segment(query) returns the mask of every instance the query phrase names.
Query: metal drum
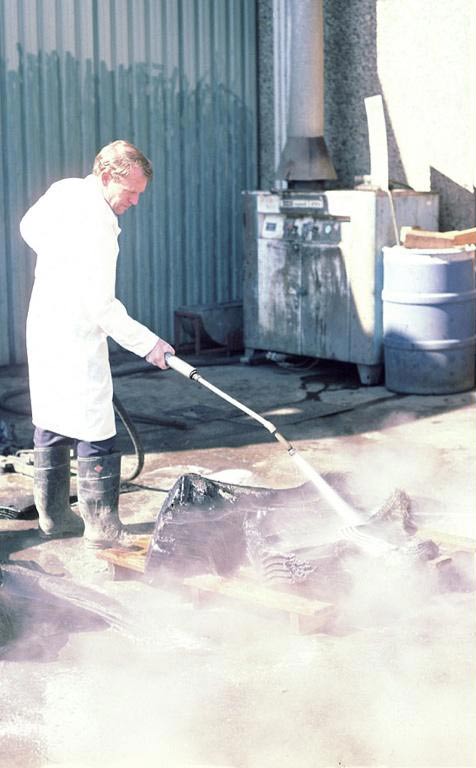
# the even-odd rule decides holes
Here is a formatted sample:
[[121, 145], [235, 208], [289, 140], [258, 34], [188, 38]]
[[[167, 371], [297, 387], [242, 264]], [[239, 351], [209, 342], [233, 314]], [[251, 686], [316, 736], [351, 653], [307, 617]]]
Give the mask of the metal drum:
[[474, 247], [438, 249], [408, 249], [400, 246], [384, 247], [383, 314], [385, 385], [389, 390], [400, 393], [427, 394], [448, 394], [470, 390], [475, 384], [476, 303]]

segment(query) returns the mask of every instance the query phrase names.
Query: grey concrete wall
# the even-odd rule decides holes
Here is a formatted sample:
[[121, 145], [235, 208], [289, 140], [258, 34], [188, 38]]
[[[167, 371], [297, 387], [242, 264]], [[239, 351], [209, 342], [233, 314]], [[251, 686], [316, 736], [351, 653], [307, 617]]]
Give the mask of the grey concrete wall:
[[[370, 162], [367, 121], [364, 98], [378, 94], [383, 96], [387, 125], [390, 178], [422, 191], [432, 190], [440, 193], [440, 230], [469, 228], [476, 225], [475, 185], [476, 181], [476, 0], [324, 0], [325, 92], [325, 136], [338, 176], [338, 187], [352, 187], [356, 176], [370, 173]], [[273, 103], [276, 88], [271, 77], [275, 67], [273, 43], [273, 12], [281, 0], [258, 0], [259, 41], [260, 147], [260, 180], [263, 189], [272, 186], [275, 175], [273, 164], [275, 140]]]
[[270, 189], [273, 185], [275, 177], [275, 108], [274, 103], [275, 97], [274, 74], [274, 49], [273, 32], [274, 28], [273, 15], [273, 0], [258, 0], [257, 7], [257, 56], [258, 78], [258, 165], [259, 185], [260, 189]]

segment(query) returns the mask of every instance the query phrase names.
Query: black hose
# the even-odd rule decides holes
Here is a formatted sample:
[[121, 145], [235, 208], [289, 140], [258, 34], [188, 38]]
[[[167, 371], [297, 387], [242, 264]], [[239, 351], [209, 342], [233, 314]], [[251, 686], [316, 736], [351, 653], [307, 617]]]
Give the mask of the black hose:
[[14, 414], [19, 415], [26, 416], [31, 415], [31, 410], [28, 408], [16, 408], [9, 404], [9, 400], [15, 397], [20, 396], [24, 394], [29, 393], [29, 387], [23, 387], [3, 394], [0, 399], [0, 409], [7, 411]]
[[131, 419], [127, 411], [115, 394], [113, 396], [113, 404], [115, 411], [121, 420], [132, 442], [136, 456], [136, 465], [130, 474], [126, 478], [121, 478], [122, 482], [130, 482], [138, 476], [142, 470], [144, 465], [144, 452], [139, 433]]
[[[139, 434], [125, 408], [115, 394], [113, 396], [113, 403], [114, 409], [121, 420], [126, 430], [133, 445], [136, 456], [136, 463], [131, 473], [127, 477], [122, 478], [122, 482], [129, 482], [136, 478], [142, 470], [144, 465], [144, 451]], [[29, 408], [25, 409], [15, 408], [8, 403], [12, 398], [29, 393], [29, 387], [23, 387], [4, 394], [0, 399], [0, 408], [6, 411], [19, 415], [26, 416], [31, 415], [31, 411]]]
[[[121, 482], [127, 483], [137, 478], [143, 469], [145, 456], [140, 436], [129, 413], [114, 393], [113, 398], [114, 410], [122, 422], [133, 445], [136, 457], [135, 466], [127, 477], [121, 478]], [[10, 399], [29, 393], [29, 387], [22, 387], [3, 394], [0, 398], [0, 409], [21, 416], [31, 415], [31, 409], [15, 407], [10, 404]], [[188, 429], [188, 424], [182, 420], [147, 416], [139, 414], [133, 414], [137, 421], [180, 429]], [[146, 363], [141, 363], [122, 370], [113, 371], [113, 377], [125, 376], [137, 373], [141, 374], [151, 372], [156, 372], [156, 368]], [[220, 364], [235, 364], [235, 360], [222, 360]], [[214, 361], [202, 361], [200, 365], [215, 365]], [[8, 515], [9, 508], [2, 508]]]

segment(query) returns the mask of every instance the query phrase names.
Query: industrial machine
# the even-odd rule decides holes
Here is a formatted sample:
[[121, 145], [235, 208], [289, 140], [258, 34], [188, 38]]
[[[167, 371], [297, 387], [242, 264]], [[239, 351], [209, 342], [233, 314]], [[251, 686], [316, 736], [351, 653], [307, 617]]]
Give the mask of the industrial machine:
[[401, 226], [417, 226], [430, 230], [438, 229], [438, 195], [430, 192], [417, 192], [402, 184], [388, 183], [388, 156], [384, 105], [380, 94], [364, 99], [369, 124], [370, 176], [352, 189], [342, 189], [324, 138], [324, 58], [324, 17], [323, 0], [281, 0], [274, 5], [274, 81], [275, 181], [273, 190], [244, 192], [245, 235], [243, 310], [245, 361], [252, 361], [257, 350], [338, 360], [357, 364], [362, 383], [373, 384], [379, 380], [383, 361], [382, 321], [383, 247], [397, 244]]
[[398, 188], [390, 193], [377, 189], [363, 187], [349, 190], [299, 191], [293, 189], [277, 192], [253, 191], [244, 193], [245, 241], [243, 306], [245, 361], [251, 362], [257, 350], [276, 352], [356, 363], [362, 384], [375, 384], [380, 380], [383, 358], [382, 302], [383, 274], [382, 246], [395, 245], [395, 219], [398, 228], [407, 225], [431, 230], [438, 228], [438, 194]]

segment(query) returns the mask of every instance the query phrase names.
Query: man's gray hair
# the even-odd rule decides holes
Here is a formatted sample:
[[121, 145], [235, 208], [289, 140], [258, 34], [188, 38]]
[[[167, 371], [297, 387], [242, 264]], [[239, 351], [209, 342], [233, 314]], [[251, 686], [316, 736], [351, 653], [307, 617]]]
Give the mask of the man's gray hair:
[[152, 164], [148, 158], [132, 144], [123, 140], [117, 140], [103, 147], [97, 155], [94, 162], [93, 169], [93, 174], [99, 176], [106, 171], [117, 176], [127, 176], [132, 166], [139, 166], [146, 178], [150, 179], [153, 174]]

